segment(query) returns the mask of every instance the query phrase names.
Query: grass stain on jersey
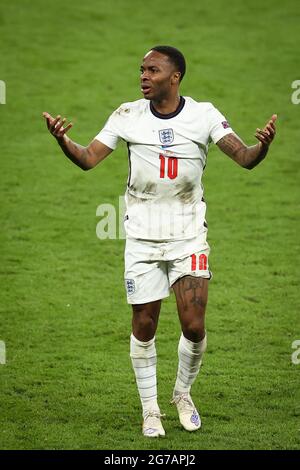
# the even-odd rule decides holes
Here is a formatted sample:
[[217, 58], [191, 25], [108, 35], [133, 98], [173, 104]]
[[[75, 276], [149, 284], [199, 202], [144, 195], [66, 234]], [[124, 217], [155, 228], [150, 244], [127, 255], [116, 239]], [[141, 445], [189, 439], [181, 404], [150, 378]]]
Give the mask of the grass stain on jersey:
[[177, 191], [174, 195], [179, 198], [182, 203], [192, 203], [194, 200], [195, 196], [194, 192], [195, 186], [191, 181], [186, 178], [183, 178], [181, 183], [177, 183], [176, 186]]
[[147, 194], [156, 194], [157, 184], [155, 183], [148, 182], [142, 192], [142, 193]]
[[147, 198], [142, 198], [134, 193], [138, 192], [137, 191], [137, 188], [133, 185], [132, 185], [128, 188], [127, 195], [129, 204], [138, 203], [142, 203], [148, 201], [146, 200], [150, 200]]

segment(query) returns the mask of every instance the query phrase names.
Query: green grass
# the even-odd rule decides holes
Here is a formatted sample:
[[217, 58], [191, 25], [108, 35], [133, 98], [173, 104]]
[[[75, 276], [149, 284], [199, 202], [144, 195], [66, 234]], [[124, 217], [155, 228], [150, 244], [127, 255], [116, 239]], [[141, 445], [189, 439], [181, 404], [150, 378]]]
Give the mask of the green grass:
[[[0, 340], [6, 341], [7, 363], [0, 366], [0, 449], [300, 449], [300, 413], [299, 366], [291, 364], [292, 342], [300, 338], [299, 305], [299, 141], [300, 107], [291, 103], [291, 83], [299, 78], [299, 2], [274, 0], [271, 5], [257, 1], [201, 1], [153, 0], [149, 5], [136, 1], [74, 1], [2, 0], [0, 8], [0, 79], [7, 83], [7, 104], [0, 107], [1, 174], [1, 295]], [[278, 113], [278, 135], [267, 159], [252, 172], [244, 171], [212, 146], [203, 180], [208, 204], [209, 240], [212, 249], [210, 263], [214, 272], [207, 314], [208, 348], [201, 374], [193, 389], [193, 396], [203, 416], [203, 430], [189, 435], [180, 428], [175, 409], [168, 405], [176, 373], [179, 330], [174, 295], [164, 302], [157, 337], [159, 394], [162, 411], [166, 413], [166, 438], [152, 441], [141, 437], [140, 406], [128, 353], [131, 315], [123, 287], [123, 240], [99, 241], [96, 236], [96, 207], [103, 202], [116, 204], [127, 183], [127, 152], [122, 146], [93, 171], [85, 173], [68, 162], [46, 130], [40, 114], [44, 111], [66, 115], [76, 124], [69, 135], [84, 146], [96, 135], [113, 109], [123, 102], [140, 98], [138, 83], [140, 60], [150, 47], [159, 43], [172, 44], [183, 50], [188, 62], [188, 71], [182, 85], [182, 93], [204, 101], [211, 101], [225, 114], [238, 134], [249, 144], [254, 143], [253, 134], [274, 112]]]

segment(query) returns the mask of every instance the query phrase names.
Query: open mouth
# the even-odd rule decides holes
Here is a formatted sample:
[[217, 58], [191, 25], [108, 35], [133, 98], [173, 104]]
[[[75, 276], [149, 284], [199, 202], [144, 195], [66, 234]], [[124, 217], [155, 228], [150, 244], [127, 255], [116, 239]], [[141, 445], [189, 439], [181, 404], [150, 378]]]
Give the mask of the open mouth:
[[144, 95], [148, 94], [151, 90], [151, 87], [147, 85], [142, 85], [141, 88], [141, 90]]

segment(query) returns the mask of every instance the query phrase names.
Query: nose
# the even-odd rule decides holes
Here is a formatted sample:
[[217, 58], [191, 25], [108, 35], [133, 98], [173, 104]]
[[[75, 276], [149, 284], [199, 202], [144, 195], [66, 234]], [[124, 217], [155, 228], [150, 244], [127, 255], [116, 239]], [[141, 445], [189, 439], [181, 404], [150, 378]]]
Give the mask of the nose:
[[141, 80], [144, 81], [149, 80], [149, 78], [147, 74], [147, 71], [143, 70], [145, 71], [141, 72]]

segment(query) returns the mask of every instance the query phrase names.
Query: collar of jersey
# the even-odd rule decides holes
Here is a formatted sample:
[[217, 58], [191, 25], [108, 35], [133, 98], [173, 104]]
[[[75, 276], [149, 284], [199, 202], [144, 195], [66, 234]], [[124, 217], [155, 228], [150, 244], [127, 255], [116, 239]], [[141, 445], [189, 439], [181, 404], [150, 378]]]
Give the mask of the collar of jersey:
[[151, 101], [150, 102], [150, 109], [153, 115], [161, 119], [169, 119], [174, 117], [178, 115], [182, 110], [185, 104], [185, 100], [184, 97], [180, 96], [180, 101], [177, 108], [174, 112], [166, 114], [162, 114], [160, 113], [156, 110], [155, 109]]

